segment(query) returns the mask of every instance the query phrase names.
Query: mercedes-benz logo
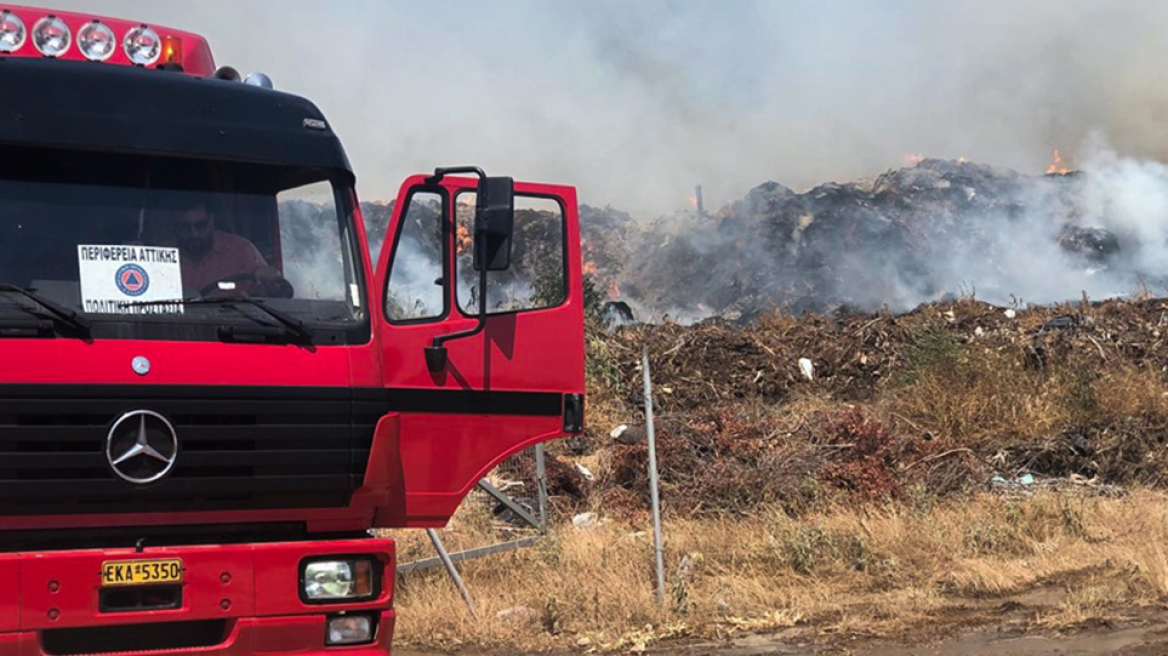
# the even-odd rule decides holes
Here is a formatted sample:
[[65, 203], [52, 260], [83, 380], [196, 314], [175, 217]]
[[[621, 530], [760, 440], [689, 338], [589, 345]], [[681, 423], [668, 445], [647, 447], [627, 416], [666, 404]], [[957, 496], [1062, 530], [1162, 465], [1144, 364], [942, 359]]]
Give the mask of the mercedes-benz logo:
[[133, 358], [131, 363], [132, 369], [135, 373], [141, 376], [145, 376], [150, 372], [151, 364], [147, 358], [143, 356], [137, 356]]
[[128, 482], [141, 485], [157, 482], [169, 474], [175, 463], [178, 453], [178, 441], [174, 427], [166, 418], [155, 412], [144, 410], [135, 410], [122, 415], [114, 423], [108, 433], [105, 448], [108, 463], [115, 474]]

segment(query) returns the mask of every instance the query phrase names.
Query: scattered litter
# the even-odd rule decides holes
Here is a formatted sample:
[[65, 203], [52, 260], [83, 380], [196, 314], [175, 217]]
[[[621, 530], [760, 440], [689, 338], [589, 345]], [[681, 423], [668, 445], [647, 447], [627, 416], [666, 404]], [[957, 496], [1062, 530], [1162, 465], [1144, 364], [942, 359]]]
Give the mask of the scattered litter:
[[629, 427], [627, 424], [621, 424], [614, 428], [610, 433], [610, 437], [615, 440], [621, 437], [625, 431], [627, 431]]
[[991, 480], [991, 485], [997, 487], [1005, 489], [1018, 489], [1028, 487], [1034, 485], [1035, 481], [1034, 477], [1030, 474], [1026, 474], [1015, 479], [1007, 479], [1000, 475], [995, 475]]
[[620, 301], [609, 301], [603, 304], [601, 315], [606, 325], [611, 328], [635, 324], [636, 320], [634, 312], [626, 302]]
[[1066, 492], [1085, 492], [1103, 496], [1110, 496], [1115, 497], [1124, 495], [1126, 491], [1122, 486], [1102, 483], [1098, 481], [1097, 477], [1088, 478], [1078, 474], [1071, 474], [1065, 477], [1058, 477], [1039, 479], [1030, 474], [1025, 474], [1014, 479], [1008, 479], [1000, 475], [994, 475], [990, 481], [991, 488], [1002, 493], [1029, 496], [1040, 490]]
[[685, 554], [680, 562], [676, 572], [676, 577], [685, 579], [693, 575], [698, 563], [704, 559], [704, 555], [699, 552]]
[[590, 481], [594, 481], [595, 477], [593, 473], [588, 468], [583, 465], [579, 463], [574, 463], [576, 471], [580, 473], [586, 480]]
[[1007, 309], [1003, 312], [1007, 319], [1015, 319], [1017, 312], [1013, 309]]
[[586, 512], [574, 516], [572, 520], [573, 527], [577, 530], [584, 530], [594, 528], [598, 525], [597, 516], [594, 512]]
[[644, 427], [640, 425], [631, 427], [622, 425], [623, 430], [619, 431], [613, 431], [612, 435], [614, 440], [617, 444], [630, 445], [636, 444], [645, 440], [646, 436], [646, 432]]
[[1081, 254], [1091, 261], [1100, 262], [1119, 254], [1121, 250], [1118, 238], [1114, 233], [1102, 228], [1085, 228], [1068, 224], [1062, 228], [1058, 240], [1059, 244], [1065, 251]]
[[1068, 330], [1074, 328], [1076, 324], [1075, 317], [1067, 315], [1061, 315], [1053, 318], [1044, 323], [1040, 330], [1042, 332], [1053, 330]]
[[807, 358], [799, 358], [798, 364], [803, 376], [808, 380], [814, 380], [814, 367], [812, 361]]

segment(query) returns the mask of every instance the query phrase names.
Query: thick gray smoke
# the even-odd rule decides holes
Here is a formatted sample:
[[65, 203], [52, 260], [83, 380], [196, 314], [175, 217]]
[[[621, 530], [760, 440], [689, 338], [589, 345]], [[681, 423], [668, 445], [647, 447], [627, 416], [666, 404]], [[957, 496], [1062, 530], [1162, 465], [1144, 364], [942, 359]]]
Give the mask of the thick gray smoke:
[[[612, 275], [626, 296], [655, 311], [693, 317], [766, 303], [905, 307], [949, 293], [974, 292], [986, 300], [1039, 302], [1163, 289], [1168, 201], [1168, 156], [1168, 38], [1168, 3], [1149, 0], [1030, 0], [1024, 3], [969, 0], [792, 0], [787, 2], [694, 0], [450, 3], [351, 1], [322, 6], [305, 0], [250, 0], [246, 3], [141, 2], [134, 0], [54, 0], [56, 8], [106, 13], [188, 29], [207, 35], [220, 63], [271, 73], [279, 88], [314, 98], [346, 143], [366, 201], [392, 198], [402, 177], [440, 165], [473, 163], [514, 177], [576, 184], [585, 203], [624, 209], [641, 219], [624, 246], [593, 235], [594, 248], [627, 248], [621, 272]], [[977, 198], [945, 211], [884, 206], [837, 216], [793, 214], [805, 197], [772, 217], [758, 203], [781, 204], [776, 196], [751, 190], [764, 180], [777, 180], [799, 194], [827, 180], [851, 180], [903, 165], [906, 154], [969, 161], [1040, 175], [1055, 148], [1086, 175], [1072, 181], [1016, 180], [986, 203]], [[1086, 258], [1066, 226], [1104, 229], [1121, 245], [1120, 256]], [[732, 207], [730, 224], [713, 230], [685, 216], [694, 183], [702, 183], [708, 208]], [[653, 256], [657, 247], [688, 254], [690, 269]], [[881, 244], [877, 258], [862, 240]], [[734, 257], [714, 256], [727, 243]]]
[[1155, 159], [1168, 155], [1168, 138], [1162, 119], [1168, 106], [1168, 4], [1147, 0], [1034, 0], [1011, 2], [900, 0], [685, 1], [457, 2], [443, 4], [352, 0], [327, 5], [303, 0], [250, 0], [246, 3], [119, 0], [45, 0], [58, 8], [99, 12], [191, 29], [208, 37], [220, 63], [271, 73], [278, 86], [318, 101], [347, 144], [366, 200], [392, 197], [402, 176], [442, 165], [473, 163], [521, 178], [577, 184], [584, 202], [619, 207], [646, 217], [685, 207], [694, 183], [703, 182], [710, 207], [733, 201], [762, 180], [773, 179], [800, 190], [827, 180], [850, 179], [899, 165], [905, 153], [978, 161], [1025, 171], [1041, 171], [1055, 147], [1082, 164], [1079, 146], [1095, 130], [1122, 155]]
[[[1078, 297], [1081, 292], [1095, 299], [1148, 292], [1158, 295], [1168, 294], [1168, 169], [1158, 162], [1120, 157], [1098, 138], [1083, 145], [1082, 175], [1024, 179], [1015, 196], [998, 199], [1012, 204], [1006, 212], [969, 214], [961, 219], [977, 225], [985, 240], [942, 243], [942, 251], [934, 251], [925, 263], [945, 291], [967, 291], [992, 302], [1052, 303]], [[1075, 230], [1096, 232], [1096, 240], [1087, 244], [1074, 242], [1069, 236]], [[930, 299], [910, 296], [903, 301], [917, 302]]]
[[[715, 314], [733, 318], [784, 306], [794, 311], [830, 311], [838, 308], [907, 310], [925, 302], [966, 295], [1003, 305], [1046, 304], [1087, 296], [1094, 299], [1148, 293], [1168, 296], [1168, 167], [1153, 161], [1121, 157], [1098, 139], [1084, 146], [1083, 170], [1052, 175], [1030, 174], [963, 161], [930, 159], [865, 180], [819, 185], [801, 194], [773, 181], [756, 187], [742, 199], [709, 215], [686, 212], [646, 225], [589, 208], [585, 228], [588, 253], [615, 253], [623, 268], [597, 267], [645, 317], [689, 321]], [[627, 237], [615, 241], [606, 237], [622, 229]]]

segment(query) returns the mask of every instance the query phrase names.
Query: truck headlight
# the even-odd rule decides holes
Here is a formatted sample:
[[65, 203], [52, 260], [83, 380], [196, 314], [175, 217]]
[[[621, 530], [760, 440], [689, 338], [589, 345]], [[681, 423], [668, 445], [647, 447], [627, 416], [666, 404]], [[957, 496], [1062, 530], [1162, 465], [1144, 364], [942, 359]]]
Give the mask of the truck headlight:
[[375, 635], [375, 624], [372, 617], [367, 614], [359, 614], [330, 617], [328, 621], [328, 628], [326, 640], [326, 646], [351, 645], [373, 642]]
[[330, 602], [353, 601], [373, 598], [379, 593], [377, 571], [373, 557], [333, 557], [309, 560], [304, 563], [301, 579], [303, 598], [309, 602]]

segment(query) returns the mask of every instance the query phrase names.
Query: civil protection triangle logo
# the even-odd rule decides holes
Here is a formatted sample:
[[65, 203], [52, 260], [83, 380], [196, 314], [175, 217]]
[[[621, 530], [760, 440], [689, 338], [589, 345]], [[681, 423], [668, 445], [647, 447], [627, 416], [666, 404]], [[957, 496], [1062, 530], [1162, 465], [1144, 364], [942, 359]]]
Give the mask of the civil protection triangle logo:
[[130, 263], [122, 266], [115, 272], [115, 282], [119, 290], [124, 294], [128, 296], [135, 297], [140, 296], [148, 290], [150, 281], [149, 276], [144, 268], [136, 264]]

